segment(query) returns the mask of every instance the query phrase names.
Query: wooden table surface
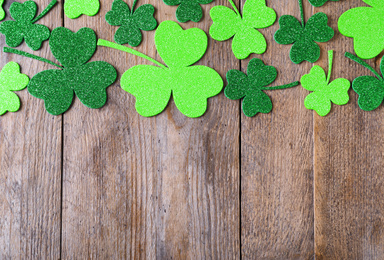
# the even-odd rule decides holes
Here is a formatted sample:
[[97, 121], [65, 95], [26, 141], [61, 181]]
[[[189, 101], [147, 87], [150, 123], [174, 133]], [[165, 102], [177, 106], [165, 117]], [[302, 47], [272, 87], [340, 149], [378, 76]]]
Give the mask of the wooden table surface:
[[[163, 113], [149, 119], [136, 114], [134, 97], [121, 89], [118, 80], [108, 91], [108, 102], [101, 110], [87, 109], [77, 98], [68, 112], [60, 116], [52, 116], [45, 111], [43, 101], [32, 97], [26, 90], [18, 92], [23, 106], [19, 112], [6, 114], [0, 118], [0, 259], [263, 259], [384, 259], [384, 141], [384, 111], [382, 107], [372, 112], [359, 110], [356, 93], [350, 91], [351, 101], [345, 106], [333, 106], [330, 114], [324, 118], [304, 108], [303, 101], [308, 92], [301, 87], [270, 92], [274, 105], [272, 113], [248, 118], [241, 113], [239, 101], [228, 100], [223, 93], [210, 99], [206, 114], [202, 118], [190, 119], [181, 114], [172, 100]], [[262, 58], [266, 64], [275, 66], [279, 73], [275, 86], [298, 80], [314, 65], [307, 62], [295, 66], [289, 59], [290, 46], [275, 43], [272, 36], [279, 26], [277, 21], [271, 28], [259, 30], [267, 37], [268, 49], [264, 55], [252, 55], [246, 60], [236, 60], [231, 50], [231, 41], [220, 42], [210, 39], [207, 52], [199, 63], [213, 67], [224, 77], [229, 69], [245, 69], [251, 57]], [[305, 0], [304, 4], [306, 20], [316, 12], [325, 11], [336, 34], [330, 42], [321, 44], [322, 55], [316, 64], [328, 69], [327, 50], [335, 50], [333, 79], [344, 77], [350, 80], [362, 75], [371, 75], [368, 70], [344, 57], [345, 50], [353, 53], [352, 39], [341, 36], [337, 29], [337, 18], [349, 8], [366, 5], [360, 0], [345, 0], [330, 2], [319, 8], [314, 8]], [[86, 26], [95, 30], [99, 38], [112, 41], [117, 28], [107, 24], [104, 18], [114, 0], [102, 0], [99, 15], [92, 17], [85, 16], [72, 20], [63, 15], [62, 1], [39, 22], [51, 28], [64, 26], [74, 31]], [[105, 60], [117, 68], [119, 75], [134, 65], [150, 63], [140, 58], [100, 46], [92, 60]], [[53, 69], [51, 65], [0, 51], [0, 68], [10, 61], [20, 62], [23, 72], [31, 77], [42, 70]], [[275, 9], [278, 15], [290, 14], [299, 18], [299, 6], [296, 0], [267, 0], [267, 4]], [[169, 7], [159, 0], [140, 0], [137, 4], [152, 3], [156, 8], [157, 21], [175, 20], [176, 7]], [[211, 22], [208, 11], [215, 5], [231, 6], [227, 0], [216, 0], [211, 4], [203, 6], [204, 16], [201, 22], [181, 24], [183, 28], [199, 27], [208, 32]], [[136, 49], [159, 60], [151, 32], [143, 32], [143, 43]], [[54, 60], [46, 40], [42, 49], [33, 54]], [[380, 56], [367, 62], [375, 68], [379, 68]], [[51, 0], [37, 0], [41, 11]], [[18, 49], [31, 52], [24, 42]], [[8, 8], [13, 1], [5, 0], [8, 20]], [[5, 38], [1, 34], [0, 45], [5, 46]], [[133, 0], [125, 1], [131, 6]]]

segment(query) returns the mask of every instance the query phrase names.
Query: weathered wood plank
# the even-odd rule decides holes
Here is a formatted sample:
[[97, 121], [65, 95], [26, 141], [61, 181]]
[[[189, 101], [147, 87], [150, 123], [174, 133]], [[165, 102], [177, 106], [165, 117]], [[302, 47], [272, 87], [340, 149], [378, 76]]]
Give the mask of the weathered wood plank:
[[[299, 86], [292, 89], [268, 92], [272, 99], [274, 106], [272, 113], [268, 114], [259, 114], [253, 118], [241, 117], [241, 191], [242, 255], [244, 259], [313, 259], [313, 185], [313, 148], [312, 113], [306, 110], [303, 104], [306, 91]], [[274, 85], [286, 84], [297, 80], [311, 69], [311, 64], [304, 62], [299, 65], [293, 64], [288, 57], [291, 46], [278, 44], [273, 40], [273, 36], [279, 26], [277, 21], [273, 26], [267, 29], [261, 30], [266, 37], [268, 44], [268, 51], [263, 55], [253, 55], [242, 63], [242, 70], [246, 71], [249, 60], [255, 57], [261, 58], [266, 64], [275, 66], [279, 73]], [[278, 17], [287, 14], [293, 15], [300, 19], [300, 13], [297, 1], [270, 1], [266, 3], [277, 12]], [[308, 2], [304, 0], [305, 15], [307, 20], [311, 15], [312, 9]]]
[[[158, 116], [151, 118], [143, 118], [136, 113], [134, 106], [135, 98], [122, 90], [118, 82], [108, 89], [108, 104], [100, 110], [87, 109], [77, 100], [64, 117], [63, 228], [63, 259], [97, 257], [103, 259], [109, 258], [152, 259], [227, 259], [240, 257], [239, 218], [239, 116], [238, 105], [227, 100], [223, 94], [210, 100], [208, 111], [202, 118], [188, 119], [177, 110], [173, 102]], [[104, 19], [105, 13], [111, 8], [112, 0], [102, 1], [101, 13], [94, 17], [82, 17], [75, 20], [65, 19], [65, 26], [76, 31], [82, 26], [94, 28], [100, 38], [111, 40], [117, 28], [109, 26]], [[230, 50], [230, 42], [221, 43], [210, 40], [209, 50], [200, 63], [212, 66], [224, 76], [227, 70], [239, 67]], [[147, 63], [144, 59], [100, 46], [93, 60], [105, 60], [112, 63], [118, 70], [120, 75], [133, 65]], [[155, 4], [157, 21], [174, 20], [176, 7], [168, 7], [161, 1], [143, 1], [137, 5], [148, 3]], [[143, 32], [144, 40], [138, 50], [159, 60], [153, 41], [154, 32]], [[182, 24], [183, 28], [199, 26], [207, 32], [210, 24], [208, 12], [212, 4], [204, 6], [205, 22]], [[214, 4], [228, 4], [223, 0], [214, 2]], [[133, 1], [126, 1], [131, 5]]]
[[[56, 117], [49, 114], [45, 111], [43, 101], [33, 97], [25, 90], [17, 92], [22, 102], [21, 109], [15, 113], [7, 113], [0, 117], [0, 259], [60, 259], [60, 212], [61, 190], [61, 135], [62, 125], [61, 116]], [[21, 71], [31, 77], [42, 70], [55, 68], [51, 65], [8, 53], [3, 53], [2, 49], [5, 45], [5, 36], [0, 36], [1, 57], [0, 64], [1, 69], [8, 61], [15, 61], [21, 65]], [[61, 25], [61, 6], [57, 5], [42, 19], [38, 23], [45, 24], [51, 29]], [[32, 53], [49, 59], [53, 59], [46, 40], [41, 50]], [[38, 8], [38, 13], [47, 6], [50, 0], [40, 0]], [[10, 18], [8, 11], [10, 4], [15, 1], [7, 1], [4, 5], [7, 15], [6, 19]], [[18, 49], [28, 52], [32, 52], [24, 42]]]
[[[351, 90], [351, 100], [347, 106], [333, 106], [331, 114], [324, 118], [314, 115], [315, 169], [315, 247], [316, 259], [383, 259], [384, 253], [384, 205], [382, 200], [384, 196], [383, 153], [384, 123], [383, 119], [384, 111], [382, 106], [375, 111], [365, 112], [358, 108], [357, 94]], [[372, 75], [368, 70], [343, 56], [345, 51], [354, 53], [352, 39], [343, 36], [337, 32], [335, 39], [328, 45], [323, 46], [324, 51], [330, 49], [336, 49], [332, 79], [343, 77], [352, 80], [361, 75]], [[362, 1], [350, 0], [332, 4], [328, 4], [318, 10], [328, 14], [333, 28], [337, 29], [337, 20], [341, 14], [352, 7], [365, 6]], [[381, 57], [366, 62], [378, 70]], [[320, 65], [326, 67], [328, 62], [325, 54]]]

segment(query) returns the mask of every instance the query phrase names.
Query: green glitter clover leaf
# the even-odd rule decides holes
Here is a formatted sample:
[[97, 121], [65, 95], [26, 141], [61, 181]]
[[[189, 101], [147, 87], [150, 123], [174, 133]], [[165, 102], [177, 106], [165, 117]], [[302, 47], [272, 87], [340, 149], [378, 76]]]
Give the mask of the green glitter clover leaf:
[[359, 7], [351, 9], [341, 15], [338, 21], [338, 27], [341, 34], [354, 39], [354, 48], [356, 55], [363, 59], [370, 59], [379, 55], [384, 50], [384, 1], [380, 0], [364, 0], [362, 1], [373, 7]]
[[96, 15], [99, 11], [100, 7], [100, 3], [99, 0], [65, 0], [64, 5], [64, 12], [67, 17], [71, 19], [73, 19], [77, 18], [83, 14], [88, 16], [92, 16]]
[[163, 2], [167, 5], [173, 6], [175, 5], [179, 5], [176, 11], [176, 17], [179, 22], [184, 23], [188, 21], [198, 22], [202, 19], [203, 13], [202, 9], [200, 5], [203, 4], [208, 4], [214, 1], [212, 0], [163, 0]]
[[157, 21], [153, 16], [155, 10], [153, 6], [149, 4], [142, 5], [135, 11], [133, 11], [136, 4], [137, 0], [134, 1], [132, 8], [132, 10], [130, 10], [128, 5], [122, 0], [114, 0], [112, 6], [112, 10], [107, 13], [105, 17], [106, 21], [111, 25], [116, 26], [120, 26], [116, 32], [114, 36], [114, 40], [119, 44], [123, 44], [127, 43], [132, 46], [137, 46], [141, 43], [142, 39], [142, 34], [140, 30], [149, 31], [155, 29], [157, 25]]
[[330, 82], [333, 60], [333, 51], [328, 52], [329, 57], [329, 61], [328, 76], [326, 77], [325, 71], [319, 66], [314, 66], [311, 70], [309, 74], [304, 75], [301, 79], [301, 86], [307, 90], [314, 91], [305, 98], [304, 104], [307, 109], [314, 110], [321, 116], [326, 116], [331, 111], [331, 107], [332, 103], [339, 105], [343, 105], [347, 104], [349, 100], [349, 96], [348, 91], [351, 84], [348, 79], [340, 78]]
[[5, 17], [5, 12], [2, 5], [3, 5], [4, 1], [5, 0], [0, 0], [0, 20], [3, 20]]
[[297, 0], [299, 1], [301, 16], [301, 23], [294, 17], [290, 15], [283, 15], [279, 20], [280, 29], [275, 33], [274, 38], [277, 43], [286, 45], [293, 44], [290, 53], [290, 58], [293, 63], [298, 64], [306, 60], [312, 63], [316, 62], [320, 56], [320, 48], [316, 42], [327, 42], [334, 36], [334, 32], [332, 28], [327, 25], [328, 21], [327, 15], [323, 13], [317, 13], [310, 17], [305, 25], [302, 0]]
[[309, 0], [310, 4], [316, 7], [319, 7], [325, 4], [326, 2], [331, 1], [340, 1], [338, 0]]
[[167, 105], [172, 95], [177, 108], [185, 115], [193, 118], [202, 116], [205, 112], [207, 108], [207, 99], [220, 93], [223, 87], [223, 81], [221, 77], [214, 69], [200, 65], [193, 65], [203, 56], [206, 51], [208, 42], [207, 36], [204, 31], [198, 28], [183, 30], [176, 22], [170, 21], [164, 21], [159, 26], [155, 33], [155, 44], [159, 55], [167, 65], [167, 66], [145, 55], [130, 48], [110, 42], [99, 38], [98, 45], [112, 48], [127, 52], [149, 60], [159, 66], [143, 65], [137, 65], [127, 70], [123, 75], [121, 79], [121, 87], [136, 97], [136, 109], [139, 114], [146, 117], [154, 116], [162, 112]]
[[[384, 80], [382, 76], [378, 73], [369, 65], [361, 59], [355, 56], [350, 53], [346, 52], [345, 56], [349, 58], [368, 69], [377, 77], [369, 76], [361, 76], [355, 79], [352, 83], [352, 88], [359, 96], [358, 102], [359, 106], [362, 110], [369, 111], [375, 110], [377, 108], [382, 104], [384, 97]], [[381, 61], [380, 69], [383, 76], [384, 70], [384, 57]]]
[[49, 43], [51, 51], [54, 56], [63, 66], [38, 56], [17, 50], [5, 47], [4, 51], [22, 55], [28, 57], [43, 61], [60, 68], [42, 71], [34, 76], [30, 81], [28, 85], [28, 90], [30, 94], [45, 101], [45, 108], [50, 114], [57, 115], [61, 114], [68, 110], [73, 101], [74, 93], [84, 105], [90, 108], [100, 108], [106, 103], [107, 97], [106, 88], [112, 84], [117, 78], [117, 73], [114, 67], [108, 63], [103, 61], [98, 61], [88, 62], [95, 52], [97, 39], [94, 31], [89, 28], [81, 28], [78, 32], [74, 33], [68, 29], [63, 27], [59, 27], [53, 30]]
[[34, 23], [41, 19], [44, 15], [48, 13], [57, 2], [57, 0], [52, 0], [50, 4], [45, 8], [41, 14], [34, 18], [36, 14], [37, 10], [37, 4], [33, 1], [27, 1], [23, 3], [13, 2], [10, 7], [10, 13], [12, 17], [15, 21], [5, 21], [0, 24], [0, 33], [4, 34], [6, 38], [6, 44], [11, 47], [16, 47], [20, 45], [24, 38], [28, 47], [34, 50], [38, 50], [41, 46], [43, 41], [47, 40], [50, 36], [50, 30], [45, 25], [35, 24]]
[[266, 28], [274, 24], [276, 18], [276, 14], [274, 10], [266, 6], [265, 0], [247, 0], [244, 5], [243, 10], [243, 16], [241, 16], [236, 6], [232, 0], [228, 0], [232, 6], [234, 10], [224, 6], [215, 6], [210, 11], [210, 15], [213, 22], [212, 26], [210, 28], [209, 33], [214, 40], [221, 41], [227, 40], [233, 37], [232, 46], [232, 51], [237, 59], [245, 59], [252, 53], [261, 54], [266, 51], [267, 45], [265, 38], [257, 29]]
[[299, 85], [298, 81], [286, 85], [271, 87], [266, 87], [274, 82], [277, 76], [277, 70], [272, 66], [265, 65], [261, 59], [253, 58], [249, 63], [247, 69], [247, 74], [244, 73], [238, 70], [231, 70], [227, 72], [226, 76], [228, 84], [225, 88], [224, 93], [227, 98], [234, 100], [243, 99], [242, 104], [242, 109], [244, 114], [249, 117], [253, 117], [258, 113], [269, 113], [272, 109], [272, 102], [269, 96], [264, 91], [290, 88]]
[[24, 89], [28, 85], [29, 79], [27, 75], [20, 73], [20, 66], [15, 62], [8, 62], [3, 68], [0, 73], [0, 115], [2, 115], [8, 111], [15, 112], [19, 110], [20, 106], [20, 100], [18, 96], [12, 91], [18, 91]]

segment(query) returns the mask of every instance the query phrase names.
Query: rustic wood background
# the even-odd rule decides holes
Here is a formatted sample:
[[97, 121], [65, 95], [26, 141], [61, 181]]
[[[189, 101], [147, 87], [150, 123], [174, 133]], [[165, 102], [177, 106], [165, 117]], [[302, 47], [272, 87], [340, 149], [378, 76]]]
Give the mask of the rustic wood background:
[[[356, 94], [350, 90], [351, 100], [347, 106], [333, 106], [331, 114], [324, 118], [304, 108], [303, 101], [308, 92], [300, 87], [270, 93], [274, 104], [273, 113], [247, 118], [241, 113], [239, 101], [231, 101], [222, 94], [210, 99], [207, 113], [199, 119], [188, 119], [179, 112], [172, 101], [164, 112], [154, 118], [144, 118], [135, 113], [135, 98], [121, 89], [118, 80], [108, 91], [108, 103], [100, 110], [87, 109], [77, 98], [69, 111], [61, 116], [52, 116], [45, 111], [43, 101], [28, 94], [27, 90], [17, 92], [23, 104], [18, 113], [8, 113], [0, 117], [0, 259], [206, 259], [384, 259], [384, 159], [384, 111], [382, 107], [372, 112], [364, 112], [358, 108]], [[224, 77], [229, 69], [246, 69], [250, 58], [257, 57], [278, 68], [279, 75], [275, 85], [289, 83], [308, 73], [312, 64], [305, 62], [297, 66], [289, 61], [289, 46], [274, 43], [273, 34], [278, 28], [277, 21], [273, 27], [261, 30], [268, 42], [268, 51], [263, 55], [253, 55], [246, 60], [238, 61], [231, 52], [231, 41], [219, 42], [210, 39], [207, 53], [199, 63], [213, 67]], [[329, 15], [331, 26], [337, 31], [331, 42], [322, 44], [322, 57], [316, 64], [328, 68], [326, 50], [335, 49], [333, 78], [345, 77], [351, 80], [371, 72], [344, 57], [344, 51], [353, 52], [352, 40], [339, 34], [337, 27], [338, 17], [349, 8], [366, 5], [360, 0], [345, 0], [330, 2], [319, 8], [313, 8], [304, 0], [306, 20], [316, 12], [322, 11]], [[101, 0], [101, 10], [96, 17], [82, 16], [74, 21], [63, 16], [62, 1], [39, 22], [53, 28], [63, 26], [75, 31], [85, 26], [93, 28], [100, 37], [111, 41], [117, 28], [107, 24], [104, 18], [114, 0]], [[92, 60], [105, 60], [114, 65], [121, 74], [133, 65], [148, 63], [144, 59], [100, 46]], [[0, 67], [11, 61], [20, 62], [23, 72], [31, 77], [40, 71], [55, 68], [44, 63], [0, 51]], [[278, 15], [290, 14], [300, 18], [297, 0], [267, 0], [267, 4], [275, 9]], [[159, 0], [140, 0], [138, 4], [151, 3], [156, 7], [157, 21], [174, 20], [176, 7], [169, 7]], [[215, 0], [212, 4], [204, 5], [204, 17], [201, 22], [181, 24], [183, 28], [199, 27], [208, 32], [211, 22], [208, 11], [215, 5], [230, 6], [227, 0]], [[152, 32], [143, 32], [144, 41], [137, 49], [158, 60]], [[33, 53], [54, 60], [46, 40], [41, 50]], [[41, 11], [51, 0], [37, 0]], [[367, 62], [378, 70], [379, 57]], [[5, 8], [9, 19], [8, 8], [13, 1], [5, 0]], [[18, 49], [31, 52], [24, 42]], [[0, 35], [1, 48], [5, 45], [5, 37]]]

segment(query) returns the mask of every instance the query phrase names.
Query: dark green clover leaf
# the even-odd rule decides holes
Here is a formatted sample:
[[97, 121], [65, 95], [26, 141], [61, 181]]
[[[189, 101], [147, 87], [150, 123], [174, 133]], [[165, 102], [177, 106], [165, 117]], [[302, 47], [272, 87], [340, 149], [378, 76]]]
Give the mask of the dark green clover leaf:
[[[290, 53], [290, 58], [296, 65], [306, 60], [312, 63], [316, 62], [320, 56], [320, 48], [316, 42], [327, 42], [334, 36], [334, 32], [332, 28], [327, 25], [328, 21], [328, 18], [326, 14], [320, 12], [310, 17], [306, 24], [304, 23], [303, 12], [302, 14], [302, 19], [301, 23], [294, 17], [290, 15], [284, 15], [279, 20], [280, 29], [275, 33], [274, 38], [277, 43], [286, 45], [289, 44], [293, 44]], [[301, 0], [299, 0], [300, 4], [300, 8], [302, 12]]]
[[316, 7], [319, 7], [323, 5], [328, 1], [340, 1], [338, 0], [309, 0], [310, 4]]
[[142, 39], [142, 34], [140, 30], [149, 31], [155, 29], [157, 25], [157, 21], [153, 16], [155, 10], [153, 6], [149, 4], [141, 5], [137, 10], [133, 12], [137, 0], [134, 1], [131, 11], [128, 5], [122, 0], [115, 0], [112, 5], [112, 10], [107, 13], [105, 17], [106, 21], [111, 25], [116, 26], [120, 26], [116, 32], [114, 38], [117, 43], [122, 44], [128, 44], [135, 47], [141, 43]]
[[33, 50], [38, 50], [41, 46], [43, 41], [47, 40], [50, 36], [50, 30], [45, 25], [33, 24], [36, 22], [46, 14], [56, 4], [57, 0], [53, 0], [41, 14], [35, 18], [37, 10], [37, 4], [33, 1], [27, 1], [23, 3], [13, 2], [10, 7], [10, 13], [12, 17], [15, 21], [5, 21], [0, 24], [0, 33], [4, 34], [6, 38], [6, 44], [12, 47], [16, 47], [20, 45], [24, 39], [29, 48]]
[[[370, 76], [361, 76], [355, 79], [352, 84], [353, 89], [359, 96], [358, 102], [359, 106], [362, 110], [369, 111], [375, 110], [377, 108], [382, 104], [384, 97], [384, 81], [383, 77], [378, 73], [369, 65], [365, 62], [359, 58], [347, 52], [345, 56], [351, 59], [369, 69], [376, 77]], [[382, 58], [380, 68], [382, 74], [383, 76], [384, 70], [384, 60]]]
[[175, 5], [179, 5], [176, 11], [176, 17], [179, 22], [183, 23], [188, 21], [199, 22], [203, 16], [203, 12], [201, 7], [200, 4], [208, 4], [214, 1], [212, 0], [163, 0], [164, 3], [171, 6]]
[[54, 69], [43, 71], [35, 75], [30, 81], [28, 85], [28, 90], [30, 94], [45, 101], [46, 110], [53, 115], [58, 115], [63, 113], [68, 110], [73, 101], [74, 93], [85, 106], [92, 108], [100, 108], [105, 104], [107, 97], [106, 88], [112, 84], [116, 79], [117, 73], [113, 66], [106, 62], [102, 61], [95, 61], [87, 63], [96, 50], [96, 43], [97, 41], [95, 32], [89, 28], [83, 28], [75, 33], [63, 27], [58, 27], [52, 31], [52, 34], [49, 42], [51, 50], [56, 59], [63, 65], [63, 67], [45, 59], [13, 49], [5, 48], [5, 52], [12, 52], [45, 61], [63, 69]]
[[269, 113], [272, 109], [272, 102], [269, 96], [263, 91], [268, 90], [283, 89], [297, 86], [300, 82], [293, 82], [291, 84], [273, 87], [266, 87], [276, 80], [277, 75], [277, 71], [274, 67], [265, 65], [262, 60], [255, 58], [249, 62], [247, 69], [247, 75], [239, 70], [231, 70], [227, 72], [226, 76], [228, 83], [224, 91], [227, 98], [235, 100], [244, 98], [242, 104], [243, 113], [249, 117], [255, 116], [258, 113]]

